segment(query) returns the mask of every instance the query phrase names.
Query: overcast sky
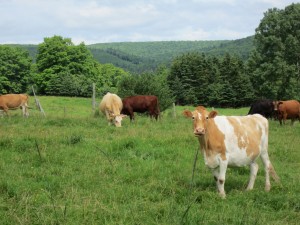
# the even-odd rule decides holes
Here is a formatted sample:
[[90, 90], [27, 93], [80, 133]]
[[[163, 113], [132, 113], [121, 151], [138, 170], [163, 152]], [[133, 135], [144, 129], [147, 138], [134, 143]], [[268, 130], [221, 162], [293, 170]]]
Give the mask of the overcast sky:
[[267, 10], [274, 7], [282, 9], [291, 4], [300, 1], [284, 0], [0, 0], [0, 44], [14, 43], [23, 44], [38, 44], [43, 42], [44, 38], [59, 35], [65, 38], [71, 38], [73, 43], [78, 44], [82, 41], [86, 44], [114, 42], [168, 41], [173, 40], [232, 40], [254, 35], [256, 28]]

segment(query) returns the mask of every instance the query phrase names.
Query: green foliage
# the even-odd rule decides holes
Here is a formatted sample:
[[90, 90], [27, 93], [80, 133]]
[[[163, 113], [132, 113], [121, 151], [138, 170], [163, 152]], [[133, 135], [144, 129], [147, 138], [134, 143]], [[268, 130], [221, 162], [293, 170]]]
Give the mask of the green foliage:
[[101, 65], [95, 61], [91, 53], [82, 42], [79, 46], [74, 46], [70, 39], [59, 36], [55, 36], [50, 38], [45, 38], [43, 43], [39, 45], [37, 58], [36, 62], [37, 66], [37, 73], [35, 77], [35, 82], [38, 88], [38, 93], [49, 95], [72, 96], [91, 96], [92, 92], [92, 83], [96, 83], [97, 92], [101, 94], [106, 91], [117, 92], [116, 87], [120, 77], [126, 74], [125, 71], [110, 64]]
[[252, 82], [256, 88], [256, 96], [274, 99], [289, 99], [293, 98], [300, 99], [300, 93], [300, 35], [299, 31], [300, 27], [300, 3], [292, 4], [281, 10], [274, 8], [267, 11], [256, 30], [255, 37], [255, 50], [252, 54], [249, 60], [249, 69]]
[[[199, 144], [193, 133], [190, 120], [184, 118], [181, 114], [184, 109], [193, 107], [176, 107], [176, 119], [172, 117], [171, 110], [167, 110], [160, 121], [152, 121], [147, 117], [139, 116], [135, 123], [130, 123], [128, 119], [123, 119], [122, 128], [109, 127], [104, 116], [93, 118], [90, 98], [51, 97], [45, 96], [39, 98], [46, 112], [47, 118], [41, 118], [36, 110], [32, 109], [30, 118], [24, 120], [21, 115], [2, 119], [0, 126], [0, 203], [0, 224], [12, 225], [17, 224], [168, 224], [223, 224], [272, 225], [277, 224], [296, 225], [300, 219], [300, 188], [299, 184], [300, 174], [299, 162], [300, 158], [300, 122], [296, 123], [292, 126], [280, 126], [278, 121], [270, 121], [269, 144], [270, 159], [281, 180], [281, 185], [271, 181], [271, 192], [264, 192], [265, 180], [263, 166], [260, 160], [255, 186], [252, 191], [245, 191], [250, 172], [250, 168], [227, 168], [225, 188], [228, 197], [223, 200], [217, 195], [215, 183], [210, 170], [205, 167], [203, 158], [199, 155], [192, 180], [193, 165], [195, 157], [195, 152], [199, 150]], [[221, 115], [245, 115], [250, 108], [229, 109], [217, 108]]]
[[0, 45], [0, 94], [13, 93], [23, 93], [27, 91], [27, 88], [30, 82], [31, 68], [31, 63], [32, 59], [29, 56], [28, 52], [21, 48], [2, 45]]
[[216, 107], [220, 106], [223, 107], [238, 107], [247, 105], [251, 103], [253, 98], [252, 87], [249, 77], [244, 73], [244, 63], [237, 57], [226, 54], [223, 58], [207, 57], [206, 55], [197, 53], [189, 53], [176, 58], [173, 62], [170, 73], [168, 77], [168, 81], [171, 89], [175, 95], [177, 104], [183, 105], [187, 104], [198, 105], [212, 105]]

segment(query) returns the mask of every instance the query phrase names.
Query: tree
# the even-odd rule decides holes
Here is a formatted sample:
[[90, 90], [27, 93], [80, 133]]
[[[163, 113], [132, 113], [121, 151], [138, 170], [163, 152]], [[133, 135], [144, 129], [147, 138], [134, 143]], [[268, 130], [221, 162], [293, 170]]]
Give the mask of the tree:
[[92, 90], [92, 83], [96, 83], [97, 93], [104, 94], [108, 91], [117, 92], [117, 84], [122, 76], [127, 73], [123, 70], [115, 67], [111, 64], [107, 64], [103, 65], [95, 61], [90, 51], [86, 47], [84, 43], [75, 46], [69, 38], [64, 38], [60, 36], [55, 36], [50, 38], [45, 38], [43, 43], [39, 45], [36, 65], [37, 63], [37, 73], [35, 77], [35, 82], [37, 85], [41, 94], [52, 95], [75, 96], [82, 96], [84, 97], [91, 96]]
[[255, 39], [255, 49], [248, 62], [248, 70], [251, 76], [252, 83], [255, 88], [256, 97], [280, 99], [300, 98], [300, 70], [299, 68], [300, 62], [300, 3], [288, 5], [283, 11], [276, 8], [270, 9], [266, 12], [258, 27], [256, 28]]
[[32, 60], [29, 56], [28, 52], [20, 48], [7, 46], [2, 46], [1, 44], [0, 49], [0, 94], [13, 93], [22, 93], [27, 91], [28, 85], [31, 78], [31, 64]]
[[[204, 54], [194, 53], [188, 53], [180, 56], [174, 59], [171, 66], [171, 70], [169, 75], [167, 79], [171, 89], [175, 95], [176, 101], [181, 104], [191, 104], [195, 105], [202, 104], [204, 105], [207, 104], [206, 86], [207, 88], [211, 69], [209, 61]], [[180, 89], [177, 88], [181, 85]]]

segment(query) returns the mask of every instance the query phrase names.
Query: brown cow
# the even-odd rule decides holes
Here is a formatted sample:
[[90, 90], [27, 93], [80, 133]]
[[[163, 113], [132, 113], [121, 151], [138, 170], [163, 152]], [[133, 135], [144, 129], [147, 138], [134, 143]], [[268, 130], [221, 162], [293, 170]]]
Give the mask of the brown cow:
[[297, 118], [300, 122], [300, 103], [296, 100], [289, 100], [287, 101], [278, 101], [275, 105], [275, 112], [277, 112], [277, 117], [280, 123], [281, 126], [282, 124], [282, 119], [283, 121], [284, 125], [287, 119], [291, 119], [291, 126]]
[[4, 95], [0, 95], [0, 109], [4, 111], [7, 114], [5, 115], [9, 115], [8, 112], [9, 109], [14, 109], [21, 108], [22, 110], [23, 116], [29, 117], [28, 106], [29, 96], [26, 94], [6, 94]]
[[137, 96], [132, 96], [122, 99], [123, 105], [122, 113], [123, 113], [130, 116], [130, 121], [134, 120], [134, 112], [145, 113], [143, 112], [148, 112], [151, 118], [153, 117], [157, 120], [160, 113], [158, 102], [158, 98], [156, 96], [152, 95], [135, 95]]

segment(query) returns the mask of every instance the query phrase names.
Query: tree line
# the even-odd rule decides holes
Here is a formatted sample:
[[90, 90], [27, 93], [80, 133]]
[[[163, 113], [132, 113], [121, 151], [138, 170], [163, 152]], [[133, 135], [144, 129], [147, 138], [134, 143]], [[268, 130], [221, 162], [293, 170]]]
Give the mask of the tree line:
[[[274, 99], [300, 99], [300, 3], [288, 5], [285, 9], [272, 8], [267, 11], [255, 31], [254, 40], [254, 48], [247, 60], [233, 51], [225, 52], [220, 56], [195, 51], [179, 54], [171, 60], [171, 64], [163, 63], [151, 71], [138, 73], [129, 72], [112, 64], [98, 62], [84, 43], [75, 46], [70, 39], [59, 36], [47, 37], [38, 47], [35, 60], [30, 56], [29, 52], [17, 46], [0, 45], [0, 94], [29, 92], [33, 84], [39, 95], [75, 96], [90, 97], [92, 90], [92, 83], [96, 83], [98, 97], [102, 96], [108, 91], [116, 93], [123, 97], [136, 94], [153, 94], [159, 97], [162, 110], [168, 107], [174, 102], [181, 105], [201, 105], [220, 107], [234, 107], [247, 106], [257, 99], [269, 98]], [[126, 61], [134, 60], [137, 65], [141, 62], [133, 55], [129, 57], [119, 51], [108, 49], [111, 54], [121, 57]], [[228, 43], [222, 43], [230, 48], [235, 49]]]

